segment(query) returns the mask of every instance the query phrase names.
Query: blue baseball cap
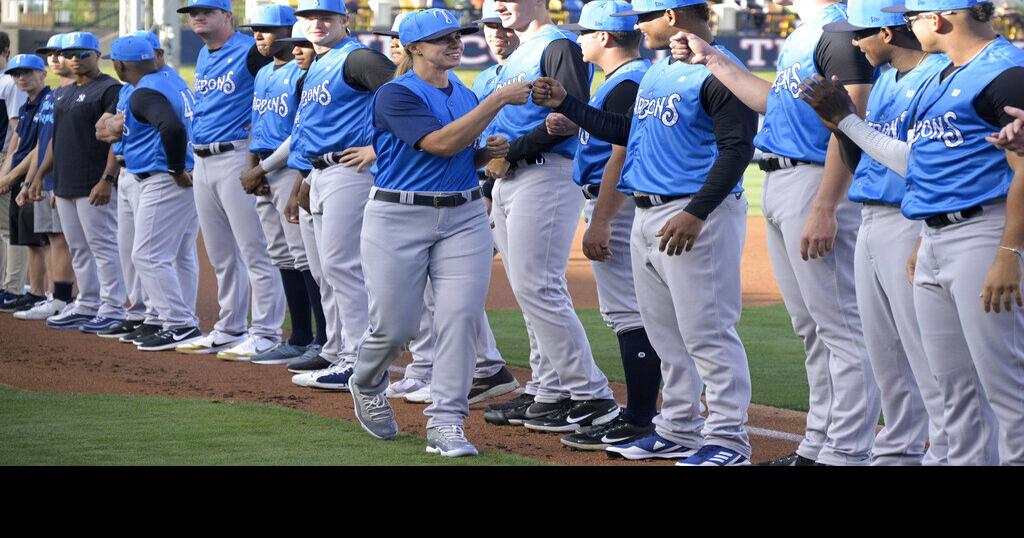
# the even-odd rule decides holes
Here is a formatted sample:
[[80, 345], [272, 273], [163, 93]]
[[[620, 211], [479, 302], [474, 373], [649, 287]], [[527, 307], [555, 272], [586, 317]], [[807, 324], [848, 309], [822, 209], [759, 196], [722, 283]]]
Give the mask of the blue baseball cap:
[[278, 41], [296, 43], [310, 43], [305, 33], [304, 28], [305, 22], [296, 22], [292, 27], [292, 32], [290, 37], [286, 38], [278, 39]]
[[99, 42], [97, 37], [93, 34], [89, 32], [71, 32], [64, 35], [61, 50], [90, 50], [99, 52]]
[[849, 0], [847, 4], [847, 19], [835, 21], [823, 26], [823, 30], [827, 32], [851, 32], [866, 29], [896, 26], [901, 26], [905, 24], [902, 15], [882, 12], [883, 8], [894, 6], [904, 0]]
[[195, 9], [219, 9], [226, 12], [232, 12], [232, 0], [188, 0], [187, 5], [176, 10], [179, 13], [187, 13]]
[[390, 30], [376, 30], [372, 31], [373, 34], [392, 37], [399, 37], [399, 29], [401, 22], [406, 16], [409, 12], [402, 12], [397, 15], [393, 22], [392, 26]]
[[475, 24], [479, 24], [500, 23], [501, 21], [500, 17], [496, 10], [496, 4], [497, 0], [485, 0], [482, 6], [481, 14], [481, 18], [472, 22]]
[[576, 32], [585, 30], [629, 32], [633, 31], [638, 18], [634, 15], [615, 17], [616, 14], [632, 11], [633, 6], [623, 0], [597, 0], [588, 3], [583, 7], [579, 21], [576, 23], [559, 25], [560, 29]]
[[678, 8], [701, 4], [705, 4], [707, 0], [633, 0], [630, 10], [616, 13], [609, 15], [612, 17], [624, 17], [640, 15], [642, 14]]
[[34, 54], [19, 54], [11, 58], [5, 71], [5, 73], [20, 69], [37, 70], [46, 73], [46, 66], [42, 59]]
[[241, 27], [292, 27], [297, 21], [295, 14], [295, 10], [291, 7], [286, 5], [272, 4], [261, 4], [257, 10], [255, 15], [251, 18], [249, 24], [239, 25]]
[[45, 47], [42, 47], [35, 50], [35, 54], [49, 54], [54, 52], [58, 52], [62, 49], [63, 37], [66, 34], [58, 33], [49, 38]]
[[295, 14], [301, 16], [310, 12], [328, 12], [343, 15], [347, 15], [347, 9], [343, 0], [299, 0]]
[[415, 42], [430, 40], [456, 32], [464, 35], [477, 32], [479, 28], [475, 26], [460, 26], [456, 15], [445, 9], [433, 8], [411, 13], [401, 21], [399, 31], [400, 43], [405, 46]]
[[881, 11], [887, 13], [926, 12], [965, 9], [980, 4], [989, 2], [991, 0], [906, 0], [906, 1], [890, 7], [885, 8]]
[[136, 62], [155, 59], [155, 52], [148, 39], [139, 36], [127, 35], [116, 39], [111, 43], [111, 53], [101, 57], [104, 59], [119, 61]]
[[163, 49], [158, 36], [154, 32], [145, 31], [139, 30], [141, 31], [135, 31], [128, 34], [130, 36], [141, 38], [146, 40], [150, 44], [154, 51]]

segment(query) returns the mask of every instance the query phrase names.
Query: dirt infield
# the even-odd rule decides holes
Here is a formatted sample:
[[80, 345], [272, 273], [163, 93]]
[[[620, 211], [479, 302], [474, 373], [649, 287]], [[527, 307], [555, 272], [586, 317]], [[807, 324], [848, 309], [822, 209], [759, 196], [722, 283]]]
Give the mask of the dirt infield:
[[[224, 362], [208, 356], [189, 356], [171, 352], [142, 353], [129, 346], [83, 334], [46, 329], [41, 322], [21, 322], [5, 314], [0, 319], [0, 383], [29, 390], [55, 392], [79, 392], [237, 400], [276, 404], [335, 418], [354, 420], [351, 397], [346, 393], [318, 391], [294, 386], [283, 367]], [[559, 464], [576, 465], [625, 464], [596, 453], [578, 452], [561, 447], [557, 435], [533, 433], [520, 427], [496, 427], [484, 424], [481, 404], [477, 404], [467, 423], [467, 434], [481, 449], [506, 451]], [[750, 415], [755, 462], [784, 455], [796, 448], [795, 438], [802, 435], [805, 417], [803, 413], [752, 405]], [[743, 271], [745, 301], [753, 304], [779, 301], [764, 247], [763, 218], [750, 218]], [[573, 253], [568, 280], [577, 307], [597, 307], [597, 300], [588, 263], [577, 250]], [[199, 313], [204, 330], [211, 328], [217, 313], [215, 284], [202, 248], [202, 262]], [[423, 436], [426, 420], [419, 405], [397, 402], [395, 408], [402, 432]], [[488, 304], [489, 308], [508, 308], [516, 306], [498, 261]], [[522, 385], [529, 376], [528, 370], [512, 368]], [[625, 401], [624, 385], [612, 384], [618, 400]]]

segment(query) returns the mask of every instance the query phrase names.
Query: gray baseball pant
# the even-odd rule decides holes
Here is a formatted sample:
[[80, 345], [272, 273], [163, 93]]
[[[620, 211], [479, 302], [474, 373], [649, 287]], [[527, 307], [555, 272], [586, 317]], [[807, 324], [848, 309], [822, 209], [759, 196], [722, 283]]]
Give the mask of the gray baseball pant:
[[494, 237], [504, 262], [513, 291], [537, 339], [540, 359], [531, 365], [538, 378], [536, 401], [553, 403], [563, 398], [564, 390], [576, 401], [613, 398], [607, 379], [595, 363], [587, 336], [573, 306], [565, 278], [569, 255], [585, 200], [577, 185], [572, 180], [572, 161], [560, 155], [545, 152], [544, 163], [525, 167], [516, 171], [514, 177], [498, 179], [493, 191], [492, 216], [495, 224]]
[[158, 324], [158, 316], [156, 311], [146, 299], [146, 294], [134, 263], [131, 257], [135, 234], [135, 213], [138, 205], [139, 195], [138, 180], [122, 166], [118, 179], [117, 192], [118, 200], [117, 213], [118, 229], [117, 240], [127, 297], [127, 304], [126, 311], [128, 320], [137, 321], [143, 321], [150, 324]]
[[928, 363], [922, 344], [913, 302], [913, 287], [907, 277], [905, 265], [916, 245], [921, 229], [921, 223], [904, 218], [898, 207], [863, 205], [862, 222], [857, 237], [855, 259], [856, 293], [863, 326], [864, 339], [874, 375], [879, 387], [885, 425], [875, 438], [871, 458], [872, 465], [945, 465], [948, 444], [944, 427], [942, 396]]
[[924, 349], [943, 396], [950, 465], [1024, 465], [1024, 312], [1014, 304], [1010, 312], [984, 313], [980, 297], [985, 278], [998, 252], [1005, 222], [1006, 203], [999, 202], [983, 206], [983, 215], [939, 229], [924, 227], [915, 271], [914, 298]]
[[196, 156], [193, 175], [195, 203], [207, 253], [217, 277], [219, 314], [215, 330], [236, 335], [246, 331], [252, 289], [252, 334], [276, 341], [280, 340], [285, 313], [285, 302], [280, 273], [273, 265], [267, 252], [267, 243], [255, 205], [255, 198], [243, 191], [239, 178], [248, 163], [245, 141], [235, 141], [236, 150], [206, 157]]
[[[322, 308], [324, 312], [326, 341], [321, 349], [320, 356], [333, 363], [337, 363], [340, 359], [342, 333], [340, 319], [333, 289], [324, 277], [318, 240], [315, 230], [320, 226], [313, 223], [321, 218], [321, 215], [313, 215], [300, 208], [299, 214], [300, 230], [304, 245], [309, 269], [320, 290]], [[320, 172], [316, 170], [312, 170], [309, 177]]]
[[764, 184], [762, 208], [767, 222], [767, 244], [774, 273], [795, 331], [804, 341], [810, 397], [805, 436], [796, 453], [828, 465], [868, 465], [880, 411], [880, 397], [863, 342], [863, 335], [856, 300], [854, 277], [854, 253], [857, 233], [860, 223], [860, 205], [843, 199], [837, 209], [838, 230], [832, 251], [819, 259], [804, 261], [800, 255], [800, 238], [820, 183], [823, 167], [815, 165], [800, 166], [767, 173]]
[[265, 178], [270, 188], [270, 193], [265, 196], [256, 196], [256, 205], [267, 241], [269, 255], [274, 266], [283, 269], [292, 269], [300, 271], [308, 270], [309, 264], [299, 227], [285, 221], [284, 215], [294, 182], [296, 172], [288, 168], [283, 168], [266, 174]]
[[[652, 420], [658, 434], [676, 443], [693, 448], [706, 444], [726, 447], [749, 458], [751, 451], [746, 425], [751, 393], [751, 383], [745, 350], [736, 330], [742, 307], [740, 279], [740, 263], [745, 237], [748, 204], [744, 196], [729, 195], [708, 217], [691, 251], [670, 257], [658, 250], [661, 239], [657, 234], [666, 223], [685, 208], [691, 199], [681, 199], [648, 209], [637, 208], [631, 236], [631, 253], [636, 293], [643, 325], [662, 362], [661, 370], [664, 381], [661, 412]], [[700, 414], [701, 389], [705, 385], [709, 417], [706, 422]]]
[[400, 204], [370, 200], [366, 206], [361, 244], [370, 298], [370, 328], [358, 347], [358, 358], [351, 381], [362, 393], [373, 394], [384, 391], [388, 383], [388, 368], [418, 331], [422, 313], [424, 289], [429, 281], [436, 299], [434, 325], [436, 340], [431, 389], [432, 402], [423, 413], [428, 416], [427, 428], [463, 423], [469, 412], [468, 395], [472, 382], [479, 328], [488, 290], [492, 260], [492, 241], [485, 209], [482, 200], [470, 201], [458, 207], [444, 208]]
[[368, 300], [361, 259], [359, 238], [363, 227], [363, 210], [368, 198], [373, 179], [367, 172], [357, 173], [354, 168], [336, 165], [310, 176], [310, 207], [315, 217], [314, 224], [324, 277], [332, 288], [337, 306], [342, 336], [339, 356], [344, 363], [351, 364], [356, 360], [356, 349], [368, 327]]
[[134, 225], [136, 231], [131, 257], [137, 268], [148, 299], [164, 329], [174, 329], [199, 326], [194, 310], [194, 297], [187, 296], [192, 284], [180, 281], [181, 276], [177, 266], [183, 242], [192, 236], [194, 249], [194, 236], [189, 232], [196, 219], [196, 208], [192, 188], [181, 188], [168, 173], [152, 175], [138, 184], [139, 195]]
[[[591, 262], [597, 290], [600, 310], [602, 317], [606, 323], [617, 335], [643, 327], [635, 292], [630, 251], [631, 232], [637, 206], [632, 199], [627, 199], [620, 210], [611, 221], [611, 236], [609, 242], [609, 250], [613, 253], [612, 257], [601, 262]], [[584, 220], [589, 226], [597, 200], [587, 200], [584, 210]]]
[[66, 198], [57, 196], [57, 205], [63, 232], [69, 247], [79, 292], [75, 313], [119, 319], [125, 319], [124, 303], [126, 295], [117, 242], [117, 196], [111, 197], [110, 203], [100, 206], [90, 205], [88, 197]]

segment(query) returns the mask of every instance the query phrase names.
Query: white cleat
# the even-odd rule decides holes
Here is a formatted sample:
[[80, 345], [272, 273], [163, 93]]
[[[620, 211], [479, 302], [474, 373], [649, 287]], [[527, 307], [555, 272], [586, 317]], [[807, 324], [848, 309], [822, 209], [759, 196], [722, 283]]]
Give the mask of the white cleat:
[[208, 354], [217, 353], [221, 351], [231, 349], [248, 336], [244, 333], [239, 335], [233, 335], [216, 330], [214, 330], [203, 338], [186, 344], [180, 345], [175, 348], [177, 352], [189, 354]]
[[224, 360], [239, 361], [248, 361], [254, 356], [267, 351], [276, 346], [277, 342], [261, 336], [249, 335], [233, 347], [224, 351], [217, 353], [217, 357]]

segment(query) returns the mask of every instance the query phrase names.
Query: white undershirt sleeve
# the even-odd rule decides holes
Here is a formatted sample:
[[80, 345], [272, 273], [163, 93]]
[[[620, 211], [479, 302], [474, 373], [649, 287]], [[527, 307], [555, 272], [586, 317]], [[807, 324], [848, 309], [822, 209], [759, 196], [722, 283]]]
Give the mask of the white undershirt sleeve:
[[270, 156], [260, 162], [260, 167], [266, 172], [273, 172], [285, 166], [290, 153], [290, 147], [291, 137], [289, 136]]
[[849, 114], [838, 125], [839, 129], [868, 155], [888, 168], [905, 177], [909, 159], [910, 145], [906, 142], [885, 135], [869, 126], [865, 121], [854, 114]]

